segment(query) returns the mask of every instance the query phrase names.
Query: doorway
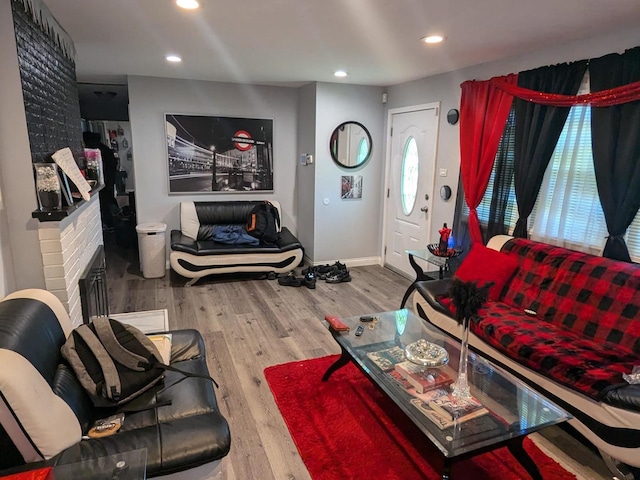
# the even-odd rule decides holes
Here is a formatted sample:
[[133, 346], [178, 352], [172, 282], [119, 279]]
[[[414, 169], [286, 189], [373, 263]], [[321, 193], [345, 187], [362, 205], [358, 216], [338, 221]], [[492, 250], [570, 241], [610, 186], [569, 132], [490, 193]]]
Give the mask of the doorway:
[[[92, 132], [90, 145], [85, 138], [85, 145], [101, 149], [102, 157], [108, 155], [110, 168], [115, 163], [115, 172], [111, 169], [109, 181], [105, 178], [105, 188], [100, 192], [102, 225], [107, 263], [113, 255], [128, 256], [129, 251], [137, 249], [137, 239], [135, 231], [136, 220], [133, 161], [133, 140], [128, 111], [128, 88], [126, 84], [77, 83], [83, 132]], [[103, 158], [103, 167], [105, 176], [107, 166]]]
[[384, 238], [383, 258], [384, 266], [410, 278], [414, 277], [415, 273], [409, 262], [406, 250], [426, 249], [431, 229], [431, 208], [433, 196], [438, 132], [439, 102], [411, 107], [389, 110], [389, 127], [385, 205]]

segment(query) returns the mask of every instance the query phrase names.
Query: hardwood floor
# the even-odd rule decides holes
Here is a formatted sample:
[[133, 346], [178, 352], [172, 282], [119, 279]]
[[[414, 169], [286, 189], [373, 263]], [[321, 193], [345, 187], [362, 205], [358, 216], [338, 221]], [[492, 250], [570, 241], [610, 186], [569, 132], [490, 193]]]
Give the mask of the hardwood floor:
[[[352, 282], [332, 285], [318, 280], [316, 290], [280, 286], [275, 280], [208, 277], [191, 287], [184, 287], [185, 280], [171, 271], [162, 279], [144, 279], [139, 270], [137, 250], [117, 248], [110, 236], [105, 235], [110, 308], [111, 313], [119, 313], [167, 308], [171, 329], [196, 328], [202, 333], [206, 344], [210, 372], [221, 386], [216, 392], [221, 411], [229, 422], [232, 435], [232, 451], [223, 461], [224, 478], [230, 480], [276, 479], [301, 480], [310, 478], [270, 392], [263, 375], [264, 368], [277, 364], [339, 353], [339, 348], [320, 321], [326, 313], [348, 316], [397, 309], [410, 280], [379, 266], [351, 267]], [[544, 437], [536, 434], [534, 440], [553, 456], [583, 479], [609, 478], [606, 468], [597, 455], [556, 426], [545, 430]]]

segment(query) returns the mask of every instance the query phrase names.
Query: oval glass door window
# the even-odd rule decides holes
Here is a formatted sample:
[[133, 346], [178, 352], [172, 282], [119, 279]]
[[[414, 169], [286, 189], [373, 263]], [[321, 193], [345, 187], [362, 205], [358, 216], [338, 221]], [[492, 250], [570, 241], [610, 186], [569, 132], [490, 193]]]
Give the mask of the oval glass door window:
[[369, 154], [369, 146], [366, 139], [362, 138], [359, 143], [357, 157], [357, 165], [363, 164]]
[[409, 137], [405, 145], [402, 162], [401, 181], [401, 193], [403, 210], [406, 215], [410, 215], [415, 205], [418, 185], [418, 176], [419, 160], [418, 156], [417, 143], [414, 137]]

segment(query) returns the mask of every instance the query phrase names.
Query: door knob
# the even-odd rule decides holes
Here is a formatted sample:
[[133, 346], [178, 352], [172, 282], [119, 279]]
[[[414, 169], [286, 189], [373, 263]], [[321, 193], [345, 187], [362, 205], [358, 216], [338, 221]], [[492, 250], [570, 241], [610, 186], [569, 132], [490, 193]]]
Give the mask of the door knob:
[[428, 207], [426, 206], [422, 206], [424, 207], [420, 208], [420, 211], [425, 212], [425, 213], [428, 212]]

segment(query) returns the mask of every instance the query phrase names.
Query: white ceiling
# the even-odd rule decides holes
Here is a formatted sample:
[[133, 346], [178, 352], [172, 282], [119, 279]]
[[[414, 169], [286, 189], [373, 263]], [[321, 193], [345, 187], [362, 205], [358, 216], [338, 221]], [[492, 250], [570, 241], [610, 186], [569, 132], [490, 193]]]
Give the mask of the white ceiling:
[[[195, 12], [178, 9], [170, 0], [44, 0], [54, 16], [72, 38], [77, 50], [77, 75], [80, 82], [123, 82], [126, 75], [143, 75], [258, 84], [299, 85], [311, 81], [341, 82], [365, 85], [388, 86], [481, 63], [509, 57], [567, 42], [640, 26], [640, 2], [636, 0], [247, 0], [200, 0], [202, 7]], [[432, 33], [444, 34], [446, 41], [437, 46], [421, 44], [420, 38]], [[164, 58], [167, 53], [177, 53], [183, 57], [182, 64], [167, 64]], [[347, 79], [337, 79], [332, 74], [338, 68], [349, 72]]]

